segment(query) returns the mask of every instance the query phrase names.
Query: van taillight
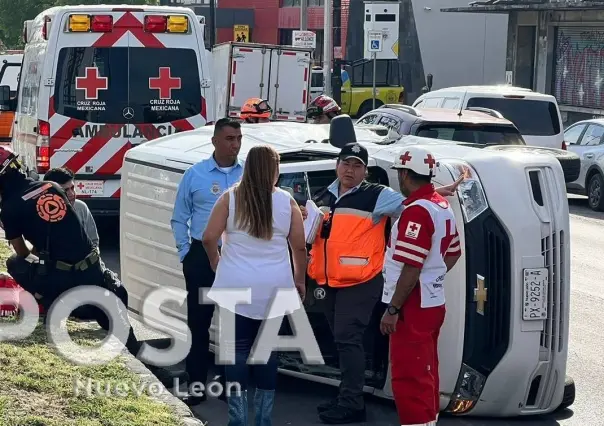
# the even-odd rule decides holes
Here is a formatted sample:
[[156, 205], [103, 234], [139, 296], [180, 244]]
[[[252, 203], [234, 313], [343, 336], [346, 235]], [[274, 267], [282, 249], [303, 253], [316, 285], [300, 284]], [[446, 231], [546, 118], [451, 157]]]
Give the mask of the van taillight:
[[38, 120], [38, 134], [36, 144], [36, 170], [38, 174], [44, 174], [49, 170], [50, 166], [50, 157], [51, 155], [49, 143], [50, 141], [50, 126], [48, 122], [40, 120]]
[[91, 21], [91, 32], [111, 32], [113, 28], [113, 17], [110, 15], [93, 15]]
[[567, 146], [564, 140], [562, 143], [562, 145], [561, 149], [563, 150], [567, 150]]
[[46, 136], [46, 137], [50, 136], [50, 127], [49, 123], [41, 120], [38, 120], [38, 135], [41, 136]]
[[50, 146], [38, 146], [36, 149], [36, 157], [37, 173], [42, 174], [46, 173], [50, 167]]

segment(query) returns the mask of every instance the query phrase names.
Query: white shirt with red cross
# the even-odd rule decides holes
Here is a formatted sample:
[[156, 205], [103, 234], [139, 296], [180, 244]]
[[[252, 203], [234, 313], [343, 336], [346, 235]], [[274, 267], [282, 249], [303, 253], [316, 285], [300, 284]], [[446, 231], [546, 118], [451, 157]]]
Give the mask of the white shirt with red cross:
[[382, 298], [382, 302], [390, 303], [403, 268], [405, 264], [421, 269], [419, 280], [421, 295], [421, 308], [427, 308], [445, 305], [444, 280], [447, 268], [444, 257], [461, 255], [461, 247], [454, 214], [447, 200], [435, 192], [425, 194], [425, 198], [420, 198], [410, 202], [405, 208], [400, 218], [393, 226], [385, 257], [384, 269], [385, 281]]

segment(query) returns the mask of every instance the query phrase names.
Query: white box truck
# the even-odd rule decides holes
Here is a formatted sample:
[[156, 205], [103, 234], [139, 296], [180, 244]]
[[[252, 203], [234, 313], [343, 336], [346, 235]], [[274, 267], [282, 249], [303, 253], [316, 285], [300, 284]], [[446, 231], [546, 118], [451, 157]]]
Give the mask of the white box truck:
[[215, 117], [238, 117], [241, 108], [246, 100], [253, 97], [265, 99], [273, 109], [272, 120], [295, 121], [305, 121], [307, 105], [309, 101], [309, 86], [311, 69], [312, 49], [288, 46], [248, 43], [227, 42], [214, 46], [212, 53], [213, 85], [215, 90], [216, 108]]

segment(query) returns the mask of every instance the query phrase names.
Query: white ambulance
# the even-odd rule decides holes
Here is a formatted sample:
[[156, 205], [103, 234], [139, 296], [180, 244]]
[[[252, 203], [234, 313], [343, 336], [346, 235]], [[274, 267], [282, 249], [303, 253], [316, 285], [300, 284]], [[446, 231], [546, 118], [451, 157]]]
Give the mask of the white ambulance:
[[13, 147], [20, 156], [29, 174], [34, 177], [42, 176], [49, 168], [64, 166], [76, 173], [78, 194], [88, 203], [94, 214], [117, 214], [120, 194], [120, 173], [125, 152], [132, 147], [161, 136], [197, 128], [213, 120], [212, 93], [210, 87], [210, 70], [205, 50], [202, 24], [191, 9], [179, 7], [109, 5], [58, 6], [47, 10], [24, 24], [25, 47], [13, 136]]
[[[447, 316], [439, 339], [441, 409], [452, 414], [500, 417], [549, 413], [574, 401], [574, 383], [566, 377], [569, 323], [570, 267], [569, 244], [569, 215], [563, 172], [555, 157], [482, 150], [437, 140], [408, 136], [399, 139], [380, 136], [371, 130], [357, 127], [354, 132], [349, 116], [341, 116], [328, 125], [278, 122], [242, 126], [243, 142], [240, 157], [244, 160], [250, 147], [268, 142], [281, 153], [279, 185], [288, 188], [300, 203], [334, 181], [336, 160], [341, 145], [355, 138], [369, 150], [368, 179], [399, 189], [396, 172], [390, 168], [395, 157], [409, 144], [423, 144], [436, 155], [440, 163], [435, 179], [436, 186], [452, 183], [462, 172], [466, 176], [455, 197], [449, 198], [456, 217], [463, 249], [462, 258], [446, 277]], [[145, 298], [153, 289], [164, 288], [184, 292], [185, 284], [170, 224], [177, 187], [186, 168], [212, 155], [212, 125], [189, 132], [168, 136], [130, 150], [126, 155], [123, 167], [120, 223], [121, 235], [120, 251], [121, 277], [129, 293], [130, 310], [140, 317]], [[280, 372], [337, 386], [339, 382], [338, 358], [315, 284], [309, 279], [305, 308], [323, 356], [325, 365], [305, 365], [297, 352], [280, 353]], [[387, 338], [381, 335], [378, 325], [385, 306], [377, 305], [365, 341], [367, 363], [365, 392], [392, 399]], [[160, 313], [156, 302], [157, 315], [143, 318], [151, 325], [181, 340], [186, 338], [176, 325], [186, 323], [186, 305], [169, 302], [162, 304]], [[214, 343], [217, 335], [215, 327], [211, 332]], [[500, 185], [504, 175], [507, 185]]]

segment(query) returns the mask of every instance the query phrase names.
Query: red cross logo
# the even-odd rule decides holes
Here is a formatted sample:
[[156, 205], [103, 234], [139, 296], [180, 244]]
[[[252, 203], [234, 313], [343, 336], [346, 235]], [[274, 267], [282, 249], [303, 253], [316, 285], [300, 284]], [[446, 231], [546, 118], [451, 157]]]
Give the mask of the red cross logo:
[[411, 160], [412, 158], [409, 151], [407, 151], [404, 155], [400, 156], [400, 160], [402, 165], [406, 165], [406, 162]]
[[413, 223], [410, 228], [412, 232], [414, 232], [418, 229], [417, 224]]
[[149, 78], [149, 88], [159, 90], [159, 95], [160, 99], [172, 99], [172, 94], [171, 96], [172, 89], [181, 89], [181, 78], [177, 77], [171, 77], [171, 72], [170, 67], [159, 67], [159, 76], [154, 78]]
[[431, 154], [427, 154], [427, 156], [424, 160], [424, 163], [429, 165], [429, 168], [432, 169], [433, 169], [435, 163], [435, 159], [433, 158]]
[[108, 77], [100, 77], [99, 71], [97, 67], [85, 67], [85, 77], [76, 77], [76, 89], [85, 91], [84, 96], [86, 100], [94, 100], [98, 99], [99, 91], [108, 89]]
[[82, 189], [86, 186], [80, 182], [80, 184], [79, 182], [77, 186], [80, 190], [84, 190]]

